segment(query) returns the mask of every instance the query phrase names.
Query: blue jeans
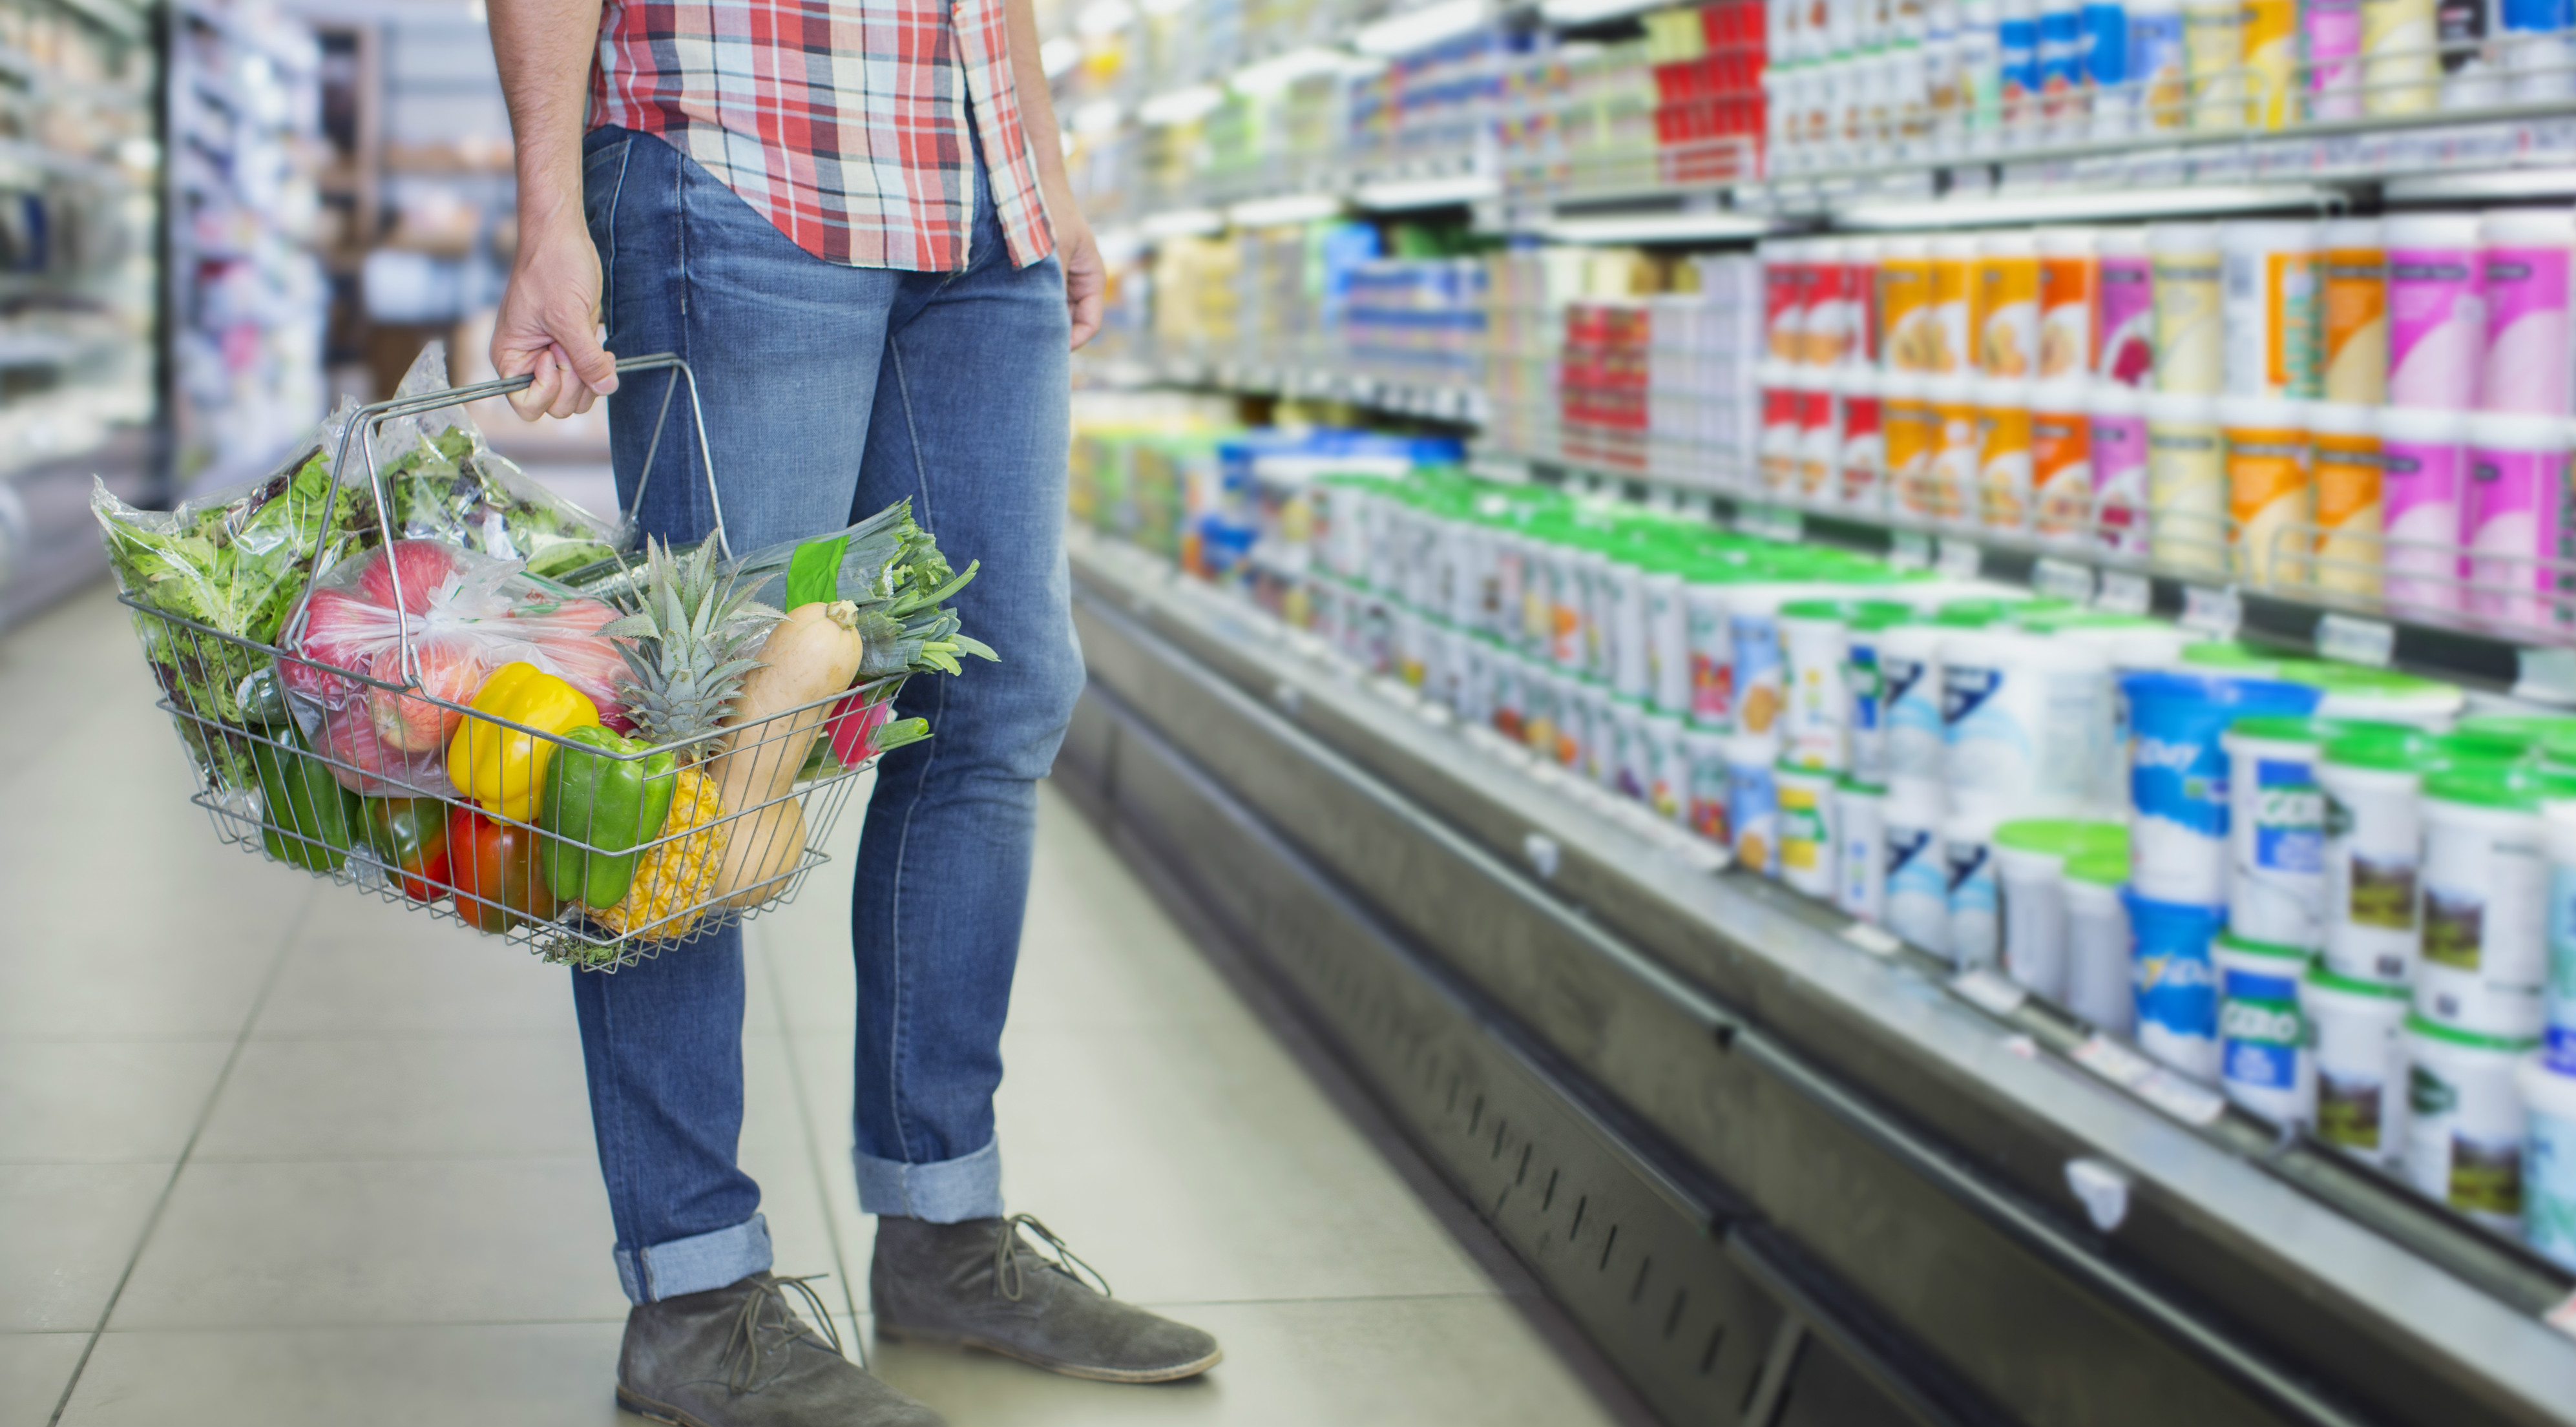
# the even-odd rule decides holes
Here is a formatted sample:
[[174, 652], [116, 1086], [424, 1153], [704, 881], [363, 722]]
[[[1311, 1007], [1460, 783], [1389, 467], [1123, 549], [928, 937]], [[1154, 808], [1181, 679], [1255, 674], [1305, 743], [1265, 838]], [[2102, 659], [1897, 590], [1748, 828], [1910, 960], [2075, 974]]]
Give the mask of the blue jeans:
[[[730, 544], [738, 553], [827, 530], [906, 498], [958, 567], [980, 558], [983, 570], [954, 603], [967, 631], [994, 647], [1002, 662], [909, 681], [896, 713], [928, 718], [934, 735], [883, 760], [857, 855], [852, 928], [858, 987], [854, 1164], [864, 1210], [949, 1223], [1003, 1212], [992, 1099], [1029, 878], [1037, 779], [1049, 770], [1083, 680], [1061, 540], [1069, 420], [1067, 320], [1057, 262], [1012, 267], [976, 157], [976, 217], [965, 271], [926, 274], [835, 266], [811, 257], [704, 170], [659, 138], [614, 128], [592, 131], [585, 144], [586, 216], [603, 265], [609, 349], [625, 356], [678, 351], [697, 375]], [[757, 1185], [735, 1163], [742, 1113], [743, 939], [730, 928], [699, 936], [615, 975], [573, 974], [599, 1153], [615, 1222], [620, 1280], [638, 1303], [718, 1287], [772, 1265]], [[706, 534], [713, 514], [682, 397], [646, 488], [643, 529], [673, 540]], [[608, 406], [620, 496], [631, 501], [666, 376], [639, 374]]]

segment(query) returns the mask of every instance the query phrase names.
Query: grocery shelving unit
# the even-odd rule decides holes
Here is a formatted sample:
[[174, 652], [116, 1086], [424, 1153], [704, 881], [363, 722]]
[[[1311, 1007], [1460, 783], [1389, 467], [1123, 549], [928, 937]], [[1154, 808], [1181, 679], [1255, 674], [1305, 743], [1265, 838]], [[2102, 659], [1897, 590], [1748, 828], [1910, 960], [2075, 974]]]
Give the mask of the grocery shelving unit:
[[153, 498], [161, 465], [151, 425], [158, 411], [159, 172], [156, 12], [121, 0], [11, 0], [0, 6], [0, 249], [0, 628], [104, 568], [86, 510], [93, 475], [131, 501]]
[[169, 210], [170, 423], [173, 469], [182, 491], [218, 488], [262, 474], [307, 435], [324, 408], [321, 351], [328, 302], [322, 267], [311, 247], [319, 215], [319, 49], [309, 28], [256, 1], [183, 0], [168, 10], [165, 201]]
[[1273, 974], [1343, 1058], [1668, 1422], [2534, 1423], [2576, 1421], [2576, 1346], [2563, 1341], [2574, 1277], [2507, 1239], [2438, 1210], [2390, 1177], [2240, 1112], [1988, 970], [1963, 973], [1754, 875], [1719, 870], [1703, 845], [1327, 656], [1303, 636], [1123, 545], [1076, 547], [1077, 615], [1093, 682], [1059, 770], [1126, 850]]

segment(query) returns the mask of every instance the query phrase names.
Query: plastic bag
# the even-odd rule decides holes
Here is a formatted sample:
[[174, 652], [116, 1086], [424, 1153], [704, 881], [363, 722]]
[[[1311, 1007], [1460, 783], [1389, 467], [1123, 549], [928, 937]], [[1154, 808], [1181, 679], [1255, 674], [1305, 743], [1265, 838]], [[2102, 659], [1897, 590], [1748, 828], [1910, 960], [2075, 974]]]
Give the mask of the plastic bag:
[[[632, 529], [628, 521], [598, 517], [531, 480], [514, 462], [489, 450], [481, 431], [462, 407], [449, 407], [387, 421], [372, 443], [398, 537], [439, 540], [501, 559], [524, 561], [531, 575], [554, 578], [610, 558], [631, 545]], [[405, 396], [447, 390], [449, 383], [444, 343], [432, 341], [417, 358], [395, 394]]]
[[132, 508], [98, 482], [90, 502], [122, 592], [146, 610], [135, 617], [136, 630], [161, 688], [183, 716], [180, 730], [201, 770], [217, 787], [257, 788], [248, 739], [226, 735], [212, 724], [240, 728], [263, 722], [259, 707], [243, 698], [243, 683], [267, 664], [265, 656], [176, 622], [182, 620], [260, 644], [273, 644], [313, 574], [377, 538], [376, 512], [368, 492], [352, 484], [330, 493], [329, 461], [357, 404], [347, 401], [318, 429], [314, 441], [268, 476], [191, 499], [169, 513]]
[[[432, 540], [404, 540], [344, 562], [326, 576], [291, 627], [277, 673], [296, 721], [345, 786], [363, 794], [453, 795], [444, 765], [449, 740], [487, 675], [509, 662], [527, 662], [572, 684], [591, 699], [611, 728], [625, 724], [617, 686], [630, 675], [616, 643], [596, 633], [619, 615], [598, 600], [563, 597], [527, 577], [521, 567]], [[402, 650], [407, 633], [412, 661], [406, 669]]]

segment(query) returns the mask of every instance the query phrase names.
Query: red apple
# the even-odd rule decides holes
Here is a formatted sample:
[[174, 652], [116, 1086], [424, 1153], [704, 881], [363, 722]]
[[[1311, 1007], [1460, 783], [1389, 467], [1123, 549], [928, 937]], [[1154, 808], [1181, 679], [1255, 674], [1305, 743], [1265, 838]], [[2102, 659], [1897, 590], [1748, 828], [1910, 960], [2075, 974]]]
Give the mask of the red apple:
[[363, 599], [389, 609], [397, 604], [394, 587], [397, 573], [401, 584], [401, 606], [406, 613], [417, 615], [428, 611], [433, 593], [461, 568], [456, 549], [437, 540], [399, 540], [367, 556], [356, 588]]
[[[430, 701], [436, 699], [458, 704], [469, 703], [489, 672], [481, 653], [464, 639], [432, 639], [415, 646], [421, 693], [429, 698], [370, 687], [368, 703], [378, 737], [390, 747], [408, 752], [423, 752], [445, 748], [463, 714]], [[383, 683], [398, 684], [405, 682], [399, 645], [386, 647], [377, 654], [369, 674]]]

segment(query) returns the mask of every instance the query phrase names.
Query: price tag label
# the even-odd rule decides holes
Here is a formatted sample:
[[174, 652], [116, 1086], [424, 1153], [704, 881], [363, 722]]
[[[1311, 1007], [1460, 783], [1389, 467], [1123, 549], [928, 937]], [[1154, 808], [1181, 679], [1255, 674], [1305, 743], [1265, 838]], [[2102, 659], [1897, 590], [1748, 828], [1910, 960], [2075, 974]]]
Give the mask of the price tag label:
[[1936, 570], [1945, 578], [1965, 581], [1977, 578], [1982, 569], [1982, 549], [1972, 541], [1945, 536], [1939, 543]]
[[2387, 667], [2393, 656], [2395, 632], [2391, 624], [2338, 613], [2327, 613], [2320, 618], [2314, 637], [2318, 652], [2328, 658], [2373, 667]]
[[2202, 1126], [2215, 1122], [2224, 1112], [2226, 1101], [2220, 1094], [2164, 1069], [2159, 1069], [2131, 1087], [2139, 1097], [2154, 1107], [2188, 1124]]
[[2035, 563], [2032, 578], [2033, 588], [2043, 596], [2084, 604], [2092, 601], [2095, 591], [2095, 573], [2090, 567], [2055, 557], [2043, 557]]
[[1932, 563], [1931, 544], [1927, 536], [1914, 532], [1897, 532], [1892, 536], [1889, 563], [1900, 570], [1921, 570], [1930, 568]]
[[2105, 570], [2101, 573], [2099, 587], [2094, 600], [2095, 606], [2108, 612], [2137, 616], [2146, 616], [2152, 604], [2152, 587], [2148, 577], [2130, 572]]
[[2027, 989], [1984, 967], [1974, 967], [1951, 980], [1950, 988], [1963, 999], [1998, 1016], [2008, 1016], [2020, 1008], [2030, 995]]
[[2157, 1071], [2154, 1063], [2130, 1047], [2097, 1032], [2069, 1053], [2070, 1058], [2088, 1071], [2123, 1088], [2134, 1088]]
[[2182, 625], [2212, 639], [2232, 639], [2242, 624], [2242, 605], [2235, 588], [2188, 585], [2184, 590], [2184, 608], [2180, 621]]
[[1847, 942], [1873, 956], [1884, 957], [1892, 955], [1902, 947], [1901, 940], [1883, 928], [1869, 923], [1855, 922], [1844, 928], [1840, 935]]

